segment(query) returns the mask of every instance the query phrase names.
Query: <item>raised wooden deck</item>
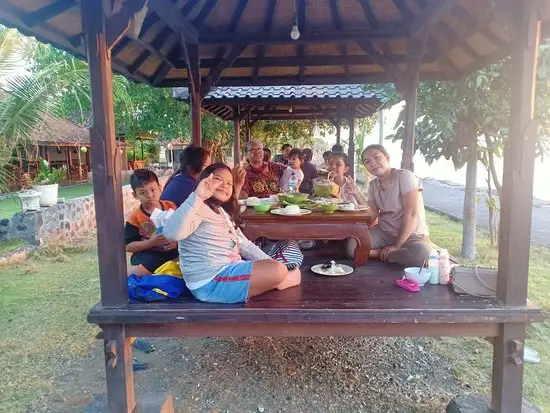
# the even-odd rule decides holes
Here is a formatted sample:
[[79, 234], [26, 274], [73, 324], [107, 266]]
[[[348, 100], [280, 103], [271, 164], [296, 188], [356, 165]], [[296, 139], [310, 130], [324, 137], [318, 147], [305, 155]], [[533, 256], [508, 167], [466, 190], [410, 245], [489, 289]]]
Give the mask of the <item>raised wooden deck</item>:
[[309, 251], [303, 269], [303, 280], [301, 286], [282, 291], [273, 291], [251, 299], [248, 304], [228, 305], [201, 303], [188, 294], [181, 299], [157, 303], [129, 302], [127, 306], [120, 308], [101, 308], [98, 304], [89, 312], [88, 322], [99, 324], [126, 324], [127, 335], [148, 336], [240, 336], [244, 335], [273, 336], [379, 335], [388, 336], [497, 336], [499, 323], [524, 323], [542, 320], [541, 310], [534, 307], [505, 306], [496, 300], [456, 295], [449, 286], [437, 285], [426, 285], [420, 293], [410, 293], [397, 287], [394, 281], [402, 276], [402, 269], [398, 266], [372, 261], [349, 276], [331, 278], [314, 275], [309, 269], [310, 265], [324, 261], [336, 255], [328, 249]]

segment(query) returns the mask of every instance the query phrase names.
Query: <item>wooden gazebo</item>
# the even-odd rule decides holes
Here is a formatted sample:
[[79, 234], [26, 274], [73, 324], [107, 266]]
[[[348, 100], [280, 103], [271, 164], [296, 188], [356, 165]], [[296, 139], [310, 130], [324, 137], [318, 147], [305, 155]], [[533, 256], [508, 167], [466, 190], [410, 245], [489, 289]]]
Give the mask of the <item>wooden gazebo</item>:
[[[498, 413], [521, 411], [524, 341], [526, 324], [541, 319], [540, 310], [527, 305], [527, 289], [535, 148], [537, 128], [533, 118], [533, 95], [541, 22], [548, 17], [549, 0], [329, 0], [325, 1], [283, 0], [0, 0], [0, 22], [89, 60], [93, 121], [90, 129], [102, 301], [89, 313], [89, 321], [100, 325], [104, 335], [108, 401], [110, 412], [136, 412], [129, 337], [137, 335], [175, 336], [294, 335], [375, 335], [412, 336], [469, 335], [494, 337], [492, 407]], [[270, 294], [245, 306], [212, 306], [192, 301], [152, 304], [128, 302], [120, 172], [115, 136], [111, 75], [113, 69], [136, 81], [163, 87], [188, 86], [191, 94], [192, 141], [201, 142], [201, 102], [213, 86], [232, 86], [393, 82], [407, 103], [406, 142], [402, 165], [408, 169], [413, 166], [416, 89], [419, 80], [456, 79], [508, 54], [513, 60], [512, 105], [509, 137], [507, 142], [501, 206], [498, 284], [497, 298], [485, 300], [455, 296], [439, 288], [414, 297], [387, 300], [383, 297], [392, 287], [381, 274], [371, 272], [361, 279], [361, 284], [344, 289], [351, 297], [312, 296], [312, 281], [282, 295], [278, 302]], [[163, 413], [170, 410], [170, 402], [162, 402]]]
[[[241, 123], [244, 121], [247, 140], [250, 140], [252, 127], [260, 120], [280, 121], [285, 120], [323, 120], [330, 121], [336, 129], [337, 144], [341, 144], [341, 128], [343, 118], [348, 122], [350, 136], [348, 149], [350, 164], [350, 171], [354, 171], [355, 156], [354, 127], [354, 119], [370, 116], [380, 109], [387, 98], [383, 89], [364, 90], [363, 85], [343, 85], [305, 85], [283, 86], [251, 86], [217, 87], [212, 89], [205, 97], [202, 102], [202, 109], [224, 120], [233, 122], [234, 136], [234, 159], [238, 159], [241, 152], [239, 135]], [[173, 88], [173, 98], [180, 100], [190, 100], [189, 90], [185, 88]]]

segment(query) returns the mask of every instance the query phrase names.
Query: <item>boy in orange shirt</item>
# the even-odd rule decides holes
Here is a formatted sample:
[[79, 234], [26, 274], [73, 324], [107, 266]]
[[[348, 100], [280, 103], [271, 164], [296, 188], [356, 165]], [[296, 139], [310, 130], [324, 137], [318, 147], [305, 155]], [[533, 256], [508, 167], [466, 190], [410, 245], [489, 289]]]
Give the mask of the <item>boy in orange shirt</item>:
[[140, 201], [140, 205], [129, 217], [125, 225], [125, 233], [126, 251], [132, 253], [131, 260], [131, 265], [128, 269], [128, 275], [133, 274], [140, 276], [152, 274], [159, 267], [168, 261], [178, 259], [177, 242], [166, 239], [157, 229], [150, 218], [151, 213], [157, 208], [162, 210], [177, 209], [175, 204], [170, 201], [161, 201], [160, 196], [162, 191], [158, 178], [155, 173], [147, 169], [136, 169], [131, 177], [130, 182], [135, 197]]

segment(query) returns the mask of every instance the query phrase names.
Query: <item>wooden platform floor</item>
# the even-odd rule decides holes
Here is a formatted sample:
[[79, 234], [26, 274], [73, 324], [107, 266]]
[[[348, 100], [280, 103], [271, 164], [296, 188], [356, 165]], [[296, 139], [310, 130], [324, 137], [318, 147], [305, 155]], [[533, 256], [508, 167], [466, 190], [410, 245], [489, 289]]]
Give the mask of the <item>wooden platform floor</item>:
[[[98, 305], [91, 310], [88, 317], [89, 322], [99, 324], [114, 324], [123, 323], [136, 334], [156, 336], [171, 335], [242, 335], [247, 331], [252, 335], [301, 335], [337, 335], [331, 332], [337, 326], [340, 335], [360, 335], [362, 330], [370, 335], [475, 335], [496, 336], [498, 323], [539, 321], [542, 317], [541, 310], [530, 306], [520, 307], [505, 306], [496, 300], [456, 295], [450, 286], [440, 285], [425, 285], [419, 293], [410, 293], [396, 286], [395, 281], [403, 276], [402, 267], [370, 260], [365, 267], [358, 269], [351, 275], [340, 277], [326, 277], [316, 275], [309, 270], [311, 265], [339, 257], [330, 247], [306, 252], [301, 286], [282, 291], [272, 291], [251, 299], [247, 304], [232, 305], [201, 303], [188, 294], [180, 299], [156, 303], [131, 302], [124, 308], [102, 308]], [[351, 264], [351, 262], [340, 259], [337, 261]], [[406, 332], [401, 329], [407, 324]]]

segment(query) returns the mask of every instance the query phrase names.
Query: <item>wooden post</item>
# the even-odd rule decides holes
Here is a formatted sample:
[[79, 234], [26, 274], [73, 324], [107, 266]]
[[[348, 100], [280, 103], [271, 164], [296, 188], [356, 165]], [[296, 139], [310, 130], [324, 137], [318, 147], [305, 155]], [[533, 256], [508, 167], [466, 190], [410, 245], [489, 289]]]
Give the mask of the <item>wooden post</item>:
[[252, 127], [251, 120], [250, 112], [248, 112], [245, 122], [246, 122], [246, 142], [249, 142], [251, 139], [251, 131]]
[[[90, 144], [93, 149], [92, 162], [97, 229], [101, 300], [101, 305], [105, 307], [124, 307], [128, 302], [123, 206], [119, 156], [116, 146], [112, 88], [112, 79], [110, 51], [106, 42], [104, 2], [95, 0], [81, 0], [81, 16], [86, 37], [86, 48], [88, 57], [92, 108], [92, 125], [90, 129]], [[112, 325], [105, 328], [105, 356], [108, 408], [111, 413], [128, 413], [134, 411], [135, 405], [134, 397], [131, 347], [124, 333], [124, 325]]]
[[200, 97], [197, 93], [196, 95], [191, 95], [191, 125], [192, 143], [196, 145], [202, 145], [202, 135], [201, 112], [201, 108]]
[[239, 106], [233, 107], [233, 120], [234, 142], [234, 165], [239, 165], [240, 163], [241, 148], [240, 145], [240, 111]]
[[[355, 135], [354, 120], [354, 116], [355, 115], [351, 114], [348, 120], [349, 126], [349, 141], [348, 148], [349, 170], [349, 174], [355, 181]], [[353, 109], [352, 112], [353, 114]]]
[[[535, 148], [538, 132], [536, 124], [533, 120], [534, 108], [534, 98], [540, 30], [540, 26], [536, 0], [526, 0], [521, 2], [510, 2], [509, 6], [514, 8], [513, 13], [517, 18], [517, 35], [512, 53], [512, 85], [510, 131], [504, 153], [504, 168], [501, 206], [497, 298], [506, 305], [515, 306], [522, 306], [526, 304], [527, 296], [531, 224], [533, 201], [533, 187]], [[494, 344], [492, 387], [492, 407], [497, 413], [520, 412], [522, 405], [523, 365], [523, 347], [525, 332], [525, 324], [504, 324]]]
[[337, 118], [339, 119], [336, 119], [336, 143], [340, 145], [341, 145], [341, 119]]
[[102, 3], [95, 0], [84, 0], [82, 4], [82, 20], [85, 24], [91, 89], [92, 111], [92, 125], [90, 129], [90, 142], [93, 149], [92, 162], [96, 216], [101, 294], [101, 302], [103, 306], [113, 307], [124, 306], [128, 302], [127, 289], [126, 260], [124, 236], [124, 227], [123, 204], [120, 171], [118, 165], [115, 136], [115, 126], [112, 91], [112, 78], [110, 52], [105, 41], [105, 21]]

